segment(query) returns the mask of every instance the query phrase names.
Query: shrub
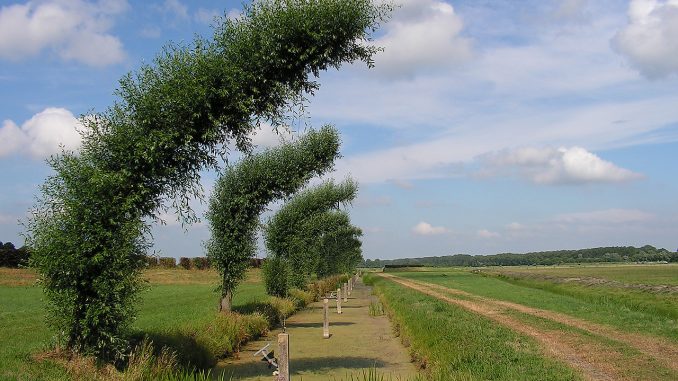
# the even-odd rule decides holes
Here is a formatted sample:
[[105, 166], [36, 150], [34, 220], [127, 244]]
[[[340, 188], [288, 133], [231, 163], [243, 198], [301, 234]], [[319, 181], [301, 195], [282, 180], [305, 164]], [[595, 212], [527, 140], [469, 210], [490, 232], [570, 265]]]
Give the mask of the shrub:
[[190, 259], [186, 257], [181, 257], [179, 260], [179, 266], [187, 270], [189, 270], [192, 268], [192, 264]]
[[315, 301], [325, 297], [329, 293], [338, 289], [344, 283], [348, 281], [349, 277], [346, 275], [336, 275], [317, 280], [309, 284], [308, 287], [309, 292], [313, 295]]
[[154, 256], [145, 256], [145, 260], [147, 265], [147, 267], [155, 267], [159, 266], [159, 258]]
[[193, 268], [200, 270], [205, 270], [210, 268], [211, 267], [208, 258], [204, 257], [194, 257], [196, 258], [191, 258], [191, 264]]
[[16, 249], [14, 245], [10, 242], [4, 243], [0, 242], [0, 267], [19, 268], [28, 266], [30, 258], [30, 250], [26, 246]]
[[163, 268], [175, 268], [176, 266], [176, 260], [175, 258], [167, 257], [162, 257], [160, 258], [159, 259], [159, 266]]
[[287, 296], [289, 287], [288, 280], [291, 273], [288, 262], [279, 257], [274, 257], [266, 259], [262, 266], [262, 272], [267, 294], [274, 296], [283, 297]]
[[189, 333], [194, 337], [198, 345], [206, 349], [212, 360], [210, 364], [194, 364], [204, 368], [215, 365], [217, 359], [224, 357], [240, 350], [240, 346], [247, 341], [258, 337], [268, 332], [269, 323], [267, 319], [263, 314], [255, 312], [255, 313], [244, 315], [236, 313], [225, 313], [215, 314], [214, 319]]
[[315, 301], [315, 298], [313, 292], [301, 290], [294, 288], [289, 291], [289, 296], [294, 302], [297, 308], [300, 309], [311, 303]]

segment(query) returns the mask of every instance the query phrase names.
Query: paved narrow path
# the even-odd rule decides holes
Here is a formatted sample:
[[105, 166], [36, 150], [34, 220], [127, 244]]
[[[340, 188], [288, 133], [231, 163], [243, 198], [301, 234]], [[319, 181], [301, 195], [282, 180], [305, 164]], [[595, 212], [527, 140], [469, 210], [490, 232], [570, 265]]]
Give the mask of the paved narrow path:
[[[385, 374], [387, 380], [391, 375], [394, 380], [405, 380], [417, 373], [407, 351], [393, 334], [389, 320], [385, 316], [371, 317], [368, 312], [371, 301], [376, 299], [371, 293], [371, 288], [365, 285], [359, 280], [347, 302], [342, 304], [342, 315], [336, 313], [336, 301], [330, 299], [330, 339], [322, 339], [322, 324], [323, 312], [322, 301], [311, 304], [308, 308], [294, 315], [286, 321], [287, 331], [290, 336], [290, 370], [292, 379], [308, 381], [321, 380], [350, 380], [351, 375], [359, 375], [374, 368], [380, 374]], [[213, 371], [214, 376], [226, 375], [226, 380], [231, 375], [233, 380], [272, 380], [271, 372], [261, 358], [252, 356], [256, 351], [270, 342], [272, 348], [277, 347], [277, 335], [281, 330], [275, 330], [263, 339], [250, 343], [240, 352], [239, 358], [223, 360]]]

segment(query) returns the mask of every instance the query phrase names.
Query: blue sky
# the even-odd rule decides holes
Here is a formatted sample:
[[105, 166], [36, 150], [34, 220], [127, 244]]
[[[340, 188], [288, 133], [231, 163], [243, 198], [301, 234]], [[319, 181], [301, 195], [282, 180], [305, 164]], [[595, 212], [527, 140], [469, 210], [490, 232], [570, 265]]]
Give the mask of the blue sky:
[[[376, 34], [373, 43], [385, 48], [370, 71], [360, 64], [321, 74], [321, 90], [309, 102], [310, 125], [335, 124], [343, 136], [342, 156], [332, 177], [340, 180], [350, 175], [358, 180], [362, 190], [351, 208], [352, 220], [365, 231], [363, 250], [365, 258], [392, 258], [462, 253], [483, 254], [581, 248], [598, 246], [650, 244], [672, 250], [678, 248], [678, 179], [675, 175], [678, 149], [678, 1], [631, 0], [486, 1], [402, 0], [391, 21]], [[9, 1], [0, 1], [0, 222], [0, 240], [22, 244], [20, 220], [24, 218], [49, 170], [43, 159], [59, 150], [59, 143], [69, 148], [78, 148], [77, 116], [110, 106], [119, 77], [152, 59], [166, 42], [187, 43], [197, 34], [208, 36], [215, 15], [237, 16], [241, 7], [237, 1], [180, 1], [71, 0]], [[168, 256], [203, 256], [202, 242], [209, 234], [204, 223], [182, 228], [167, 214], [166, 225], [154, 227], [155, 249]], [[253, 139], [261, 148], [275, 145], [280, 139], [264, 126]], [[202, 180], [208, 194], [216, 174], [205, 172]], [[194, 201], [196, 211], [201, 215], [206, 207]], [[292, 135], [300, 134], [300, 126], [292, 126]]]

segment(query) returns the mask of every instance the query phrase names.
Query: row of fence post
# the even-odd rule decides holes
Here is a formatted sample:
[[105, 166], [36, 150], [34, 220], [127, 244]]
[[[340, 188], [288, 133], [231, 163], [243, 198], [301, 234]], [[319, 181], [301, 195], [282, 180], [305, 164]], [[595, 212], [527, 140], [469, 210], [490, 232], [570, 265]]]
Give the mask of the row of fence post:
[[[289, 334], [285, 333], [278, 334], [278, 357], [277, 361], [278, 365], [278, 373], [273, 380], [277, 381], [290, 381], [289, 368]], [[337, 305], [337, 313], [342, 314], [342, 298], [344, 303], [348, 301], [348, 297], [352, 292], [354, 284], [357, 278], [357, 275], [352, 276], [347, 282], [343, 284], [343, 292], [341, 287], [337, 288], [336, 301]], [[323, 338], [325, 339], [330, 338], [329, 325], [329, 298], [323, 298]]]

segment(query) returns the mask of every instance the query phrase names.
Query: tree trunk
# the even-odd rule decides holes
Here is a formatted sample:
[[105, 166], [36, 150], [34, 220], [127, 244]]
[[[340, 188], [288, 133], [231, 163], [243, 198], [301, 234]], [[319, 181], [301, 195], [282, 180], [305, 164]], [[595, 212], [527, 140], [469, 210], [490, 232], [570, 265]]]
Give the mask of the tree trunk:
[[219, 311], [223, 313], [227, 313], [231, 312], [232, 308], [232, 292], [230, 291], [226, 291], [222, 293], [222, 298], [221, 296]]

